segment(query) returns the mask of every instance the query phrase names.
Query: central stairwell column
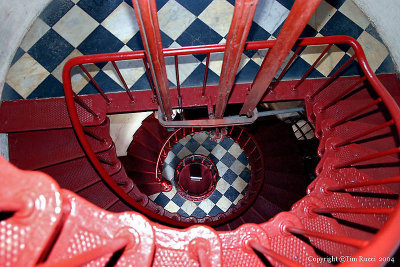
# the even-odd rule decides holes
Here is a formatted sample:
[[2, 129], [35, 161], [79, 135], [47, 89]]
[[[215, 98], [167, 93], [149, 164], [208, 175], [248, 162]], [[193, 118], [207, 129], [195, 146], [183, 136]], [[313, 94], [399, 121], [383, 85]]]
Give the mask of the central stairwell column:
[[238, 67], [252, 22], [257, 5], [258, 0], [237, 0], [235, 4], [235, 8], [227, 40], [226, 49], [225, 48], [223, 63], [220, 78], [217, 97], [215, 116], [217, 118], [222, 118], [224, 114], [231, 90], [233, 86]]
[[256, 106], [260, 101], [269, 87], [274, 77], [287, 56], [294, 45], [321, 1], [322, 0], [296, 0], [279, 34], [275, 44], [268, 52], [254, 80], [249, 94], [246, 99], [240, 112], [241, 115], [251, 116]]
[[165, 61], [163, 53], [163, 49], [160, 30], [158, 21], [156, 4], [155, 0], [132, 0], [134, 7], [137, 20], [140, 30], [142, 41], [149, 64], [152, 77], [159, 102], [161, 111], [167, 120], [172, 120], [172, 109], [168, 84], [168, 80], [166, 72]]

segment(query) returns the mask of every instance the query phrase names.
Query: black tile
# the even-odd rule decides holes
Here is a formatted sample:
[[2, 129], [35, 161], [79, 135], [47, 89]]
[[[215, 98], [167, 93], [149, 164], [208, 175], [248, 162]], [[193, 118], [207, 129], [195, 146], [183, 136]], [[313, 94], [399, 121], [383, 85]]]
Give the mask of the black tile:
[[78, 46], [78, 50], [85, 55], [94, 54], [106, 53], [117, 52], [122, 48], [124, 44], [116, 37], [106, 29], [100, 25]]
[[249, 61], [240, 71], [237, 75], [235, 81], [235, 83], [245, 83], [252, 82], [254, 79], [260, 67], [260, 66], [253, 61], [254, 60], [249, 60]]
[[138, 50], [144, 50], [144, 49], [141, 37], [140, 32], [137, 32], [126, 44], [128, 47], [135, 51]]
[[[325, 36], [340, 35], [347, 35], [352, 37], [356, 39], [360, 36], [363, 31], [364, 30], [351, 20], [345, 16], [345, 15], [338, 11], [331, 18], [320, 31], [321, 34]], [[350, 48], [348, 46], [338, 45], [342, 50], [346, 51]]]
[[173, 198], [172, 197], [172, 201], [178, 206], [181, 207], [186, 200], [181, 196], [177, 193], [178, 194], [175, 194]]
[[171, 150], [174, 154], [178, 154], [180, 152], [183, 147], [184, 146], [180, 143], [177, 143], [176, 146], [175, 144]]
[[222, 160], [219, 160], [227, 166], [227, 167], [231, 167], [231, 166], [236, 160], [237, 159], [228, 152], [220, 159]]
[[285, 7], [290, 10], [292, 7], [295, 1], [296, 0], [275, 0], [277, 1]]
[[[95, 75], [94, 79], [100, 87], [105, 93], [117, 92], [121, 92], [126, 90], [119, 85], [106, 74], [102, 71], [100, 71]], [[79, 95], [95, 94], [99, 94], [99, 93], [96, 88], [91, 81], [79, 92]]]
[[122, 0], [80, 0], [77, 5], [81, 8], [93, 18], [100, 23], [110, 15], [122, 2]]
[[[353, 60], [339, 75], [340, 76], [358, 76], [363, 75], [363, 73], [360, 66], [357, 61]], [[329, 75], [330, 76], [334, 74], [350, 57], [350, 56], [346, 54], [346, 55], [342, 57], [342, 58], [331, 72]]]
[[66, 94], [64, 94], [64, 89], [62, 83], [57, 80], [53, 75], [49, 75], [31, 94], [26, 98], [28, 99], [41, 98], [58, 97], [62, 97]]
[[[191, 87], [202, 86], [203, 84], [204, 75], [205, 71], [205, 65], [201, 63], [196, 68], [185, 80], [182, 84], [182, 87]], [[211, 69], [209, 69], [207, 75], [207, 85], [215, 85], [219, 83], [219, 76], [214, 73]]]
[[209, 44], [215, 44], [221, 41], [223, 37], [216, 32], [198, 18], [176, 39], [176, 42], [182, 46], [204, 45]]
[[208, 215], [203, 211], [203, 210], [198, 207], [193, 211], [194, 212], [190, 215], [195, 217], [198, 218], [202, 218]]
[[339, 9], [343, 4], [346, 0], [324, 0], [327, 2], [331, 5], [337, 9]]
[[[304, 75], [311, 65], [309, 64], [304, 60], [300, 57], [297, 57], [297, 58], [292, 64], [283, 77], [282, 80], [290, 80], [299, 79]], [[317, 78], [324, 77], [324, 75], [314, 68], [311, 72], [307, 78]]]
[[237, 179], [238, 175], [234, 173], [231, 169], [228, 169], [225, 173], [222, 178], [227, 182], [230, 184], [231, 184]]
[[219, 142], [219, 146], [220, 145], [227, 150], [229, 150], [229, 149], [234, 143], [234, 142], [231, 138], [227, 137], [225, 137]]
[[158, 10], [159, 10], [169, 1], [167, 0], [156, 0], [157, 11]]
[[169, 164], [171, 168], [175, 169], [181, 160], [179, 157], [176, 156], [175, 155]]
[[185, 145], [185, 147], [193, 153], [200, 147], [200, 145], [195, 139], [191, 138]]
[[210, 216], [215, 216], [221, 213], [223, 213], [223, 209], [222, 211], [218, 206], [214, 206], [210, 211], [208, 214]]
[[213, 161], [214, 164], [217, 164], [219, 161], [220, 160], [213, 155], [214, 154], [209, 154], [208, 157], [209, 158]]
[[28, 54], [30, 55], [43, 66], [47, 71], [52, 72], [74, 49], [74, 47], [56, 32], [51, 28], [44, 36], [29, 49]]
[[6, 83], [5, 82], [3, 89], [1, 97], [1, 100], [5, 101], [14, 100], [23, 100], [24, 98], [9, 85]]
[[249, 161], [245, 153], [246, 152], [242, 152], [237, 159], [238, 160], [243, 164], [246, 166], [249, 164]]
[[234, 7], [235, 5], [235, 0], [226, 0], [233, 5]]
[[214, 190], [214, 191], [209, 198], [209, 200], [213, 202], [213, 203], [217, 203], [220, 199], [222, 196], [222, 195], [218, 190]]
[[364, 30], [367, 32], [371, 35], [376, 39], [382, 43], [383, 43], [383, 41], [380, 37], [379, 33], [378, 33], [375, 28], [372, 24], [368, 24], [370, 25]]
[[163, 48], [169, 48], [170, 46], [170, 45], [175, 41], [171, 38], [166, 34], [162, 31], [160, 30], [162, 42]]
[[164, 207], [170, 202], [170, 199], [162, 193], [160, 193], [154, 201], [157, 204]]
[[210, 152], [217, 146], [217, 142], [215, 141], [213, 141], [209, 138], [207, 138], [202, 144], [202, 146]]
[[251, 171], [247, 168], [246, 168], [241, 172], [242, 173], [238, 176], [241, 177], [244, 181], [249, 182], [251, 177]]
[[[249, 31], [247, 41], [259, 41], [266, 40], [272, 35], [266, 31], [256, 23], [254, 22], [253, 22]], [[250, 58], [258, 51], [256, 50], [244, 50], [246, 51], [242, 52]]]
[[42, 12], [39, 16], [42, 20], [50, 26], [52, 27], [74, 6], [74, 3], [70, 0], [52, 0], [49, 4]]
[[300, 38], [311, 37], [315, 37], [318, 33], [314, 28], [307, 24], [303, 31], [300, 35]]
[[189, 216], [184, 210], [180, 209], [176, 212], [179, 214], [185, 217], [189, 217]]
[[151, 90], [151, 86], [147, 77], [146, 73], [144, 73], [131, 87], [130, 89], [135, 91], [144, 90]]
[[239, 195], [240, 194], [235, 188], [231, 187], [224, 193], [224, 195], [225, 197], [229, 199], [229, 200], [233, 202]]
[[191, 1], [185, 0], [176, 0], [176, 1], [192, 13], [197, 16], [201, 14], [207, 7], [212, 1], [212, 0]]
[[390, 55], [386, 57], [386, 58], [379, 67], [376, 71], [376, 74], [391, 73], [396, 73], [394, 65], [392, 60], [390, 56]]
[[19, 47], [18, 48], [15, 53], [11, 63], [10, 67], [16, 62], [24, 55], [25, 51]]

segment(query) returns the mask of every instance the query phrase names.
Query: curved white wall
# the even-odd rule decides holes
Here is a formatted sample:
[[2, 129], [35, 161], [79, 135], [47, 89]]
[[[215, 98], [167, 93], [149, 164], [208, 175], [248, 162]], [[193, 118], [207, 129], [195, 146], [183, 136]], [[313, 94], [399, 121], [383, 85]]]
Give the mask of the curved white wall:
[[[24, 0], [14, 1], [0, 0], [0, 17], [2, 22], [0, 25], [0, 62], [2, 63], [0, 66], [0, 96], [3, 89], [6, 74], [14, 54], [19, 44], [27, 31], [41, 12], [51, 0]], [[400, 64], [400, 34], [398, 33], [400, 22], [400, 2], [397, 0], [383, 0], [379, 1], [371, 0], [353, 0], [359, 6], [375, 25], [383, 40], [388, 47], [394, 60], [398, 71]]]

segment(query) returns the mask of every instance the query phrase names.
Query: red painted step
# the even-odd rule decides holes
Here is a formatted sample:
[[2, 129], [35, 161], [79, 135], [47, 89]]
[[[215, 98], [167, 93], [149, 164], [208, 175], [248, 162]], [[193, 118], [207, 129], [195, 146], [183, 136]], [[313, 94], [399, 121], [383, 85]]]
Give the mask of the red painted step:
[[[9, 156], [11, 162], [20, 168], [30, 170], [42, 168], [74, 159], [85, 156], [83, 151], [72, 128], [65, 129], [56, 129], [26, 132], [12, 133], [9, 134]], [[105, 151], [111, 148], [112, 144], [112, 140], [109, 134], [109, 120], [107, 119], [104, 123], [98, 126], [86, 127], [88, 133], [87, 138], [91, 146], [95, 153]]]
[[[52, 98], [48, 99], [35, 99], [29, 100], [7, 101], [2, 102], [0, 109], [0, 132], [15, 132], [66, 128], [71, 127], [71, 123], [64, 98]], [[98, 125], [105, 121], [106, 113], [106, 103], [100, 95], [92, 95], [88, 96], [80, 96], [83, 100], [99, 117], [97, 118], [81, 107], [80, 105], [76, 104], [78, 115], [83, 126], [89, 126]]]

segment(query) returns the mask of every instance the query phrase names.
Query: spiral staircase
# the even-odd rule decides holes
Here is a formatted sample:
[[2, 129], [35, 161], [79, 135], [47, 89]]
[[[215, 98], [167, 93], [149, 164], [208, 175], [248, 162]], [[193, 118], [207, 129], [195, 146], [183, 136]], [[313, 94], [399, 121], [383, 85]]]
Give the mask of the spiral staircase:
[[[137, 17], [141, 20], [142, 34], [150, 39], [144, 46], [146, 51], [84, 56], [71, 59], [65, 66], [63, 76], [66, 98], [18, 101], [1, 104], [1, 131], [9, 133], [10, 164], [1, 158], [0, 201], [0, 265], [51, 266], [99, 265], [190, 266], [313, 266], [338, 264], [375, 266], [396, 263], [393, 257], [400, 239], [398, 199], [400, 190], [399, 145], [400, 113], [400, 83], [395, 75], [375, 75], [370, 68], [360, 45], [352, 37], [340, 36], [297, 39], [319, 1], [296, 1], [277, 41], [244, 42], [252, 16], [254, 1], [243, 0], [236, 3], [237, 7], [250, 3], [250, 8], [236, 8], [227, 44], [173, 49], [157, 49], [157, 25], [152, 4], [146, 6], [146, 1], [134, 1]], [[217, 145], [229, 139], [240, 148], [248, 162], [249, 180], [242, 197], [223, 212], [201, 216], [189, 216], [169, 210], [155, 200], [154, 195], [171, 192], [177, 185], [177, 170], [173, 179], [167, 179], [164, 170], [170, 155], [183, 140], [199, 134], [207, 135]], [[112, 62], [123, 84], [124, 80], [115, 61], [142, 58], [153, 90], [108, 94], [104, 94], [101, 86], [86, 72], [92, 83], [99, 90], [99, 95], [79, 96], [72, 91], [70, 71], [74, 65], [86, 70], [84, 64], [104, 62]], [[206, 53], [208, 58], [214, 52], [226, 52], [219, 86], [207, 86], [205, 77], [203, 87], [180, 88], [164, 90], [163, 57]], [[262, 117], [270, 111], [258, 111], [258, 103], [303, 100], [308, 122], [315, 126], [315, 136], [319, 141], [317, 153], [321, 160], [315, 168], [316, 177], [310, 184], [292, 126], [275, 117]], [[110, 122], [106, 114], [146, 111], [153, 110], [154, 114], [146, 118], [133, 137], [125, 157], [117, 157], [115, 146], [110, 136]], [[277, 79], [271, 80], [294, 44], [299, 50], [307, 46], [327, 46], [301, 80], [289, 81], [280, 80], [296, 58], [296, 52]], [[263, 64], [253, 84], [234, 84], [238, 59], [233, 56], [246, 50], [270, 48], [264, 63], [273, 58], [272, 64]], [[348, 44], [354, 51], [354, 55], [330, 77], [319, 79], [307, 79], [309, 74], [334, 43]], [[180, 159], [182, 164], [192, 164], [213, 166], [213, 157], [193, 153]], [[208, 117], [185, 119], [188, 108], [201, 106], [208, 108]], [[361, 76], [344, 77], [340, 75], [352, 64], [357, 64], [363, 72]], [[231, 104], [243, 104], [240, 115], [222, 117], [231, 111]], [[182, 119], [172, 117], [172, 108], [182, 110]], [[176, 75], [179, 82], [179, 65], [176, 59]], [[177, 194], [188, 197], [191, 189]], [[204, 199], [212, 198], [207, 192]]]

